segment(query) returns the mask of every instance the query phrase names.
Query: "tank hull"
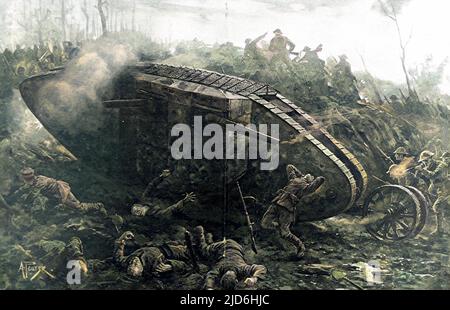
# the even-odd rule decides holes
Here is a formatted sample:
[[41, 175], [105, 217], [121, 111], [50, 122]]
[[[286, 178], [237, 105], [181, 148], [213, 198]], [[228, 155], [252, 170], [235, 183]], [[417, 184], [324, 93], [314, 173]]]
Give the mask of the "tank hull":
[[[166, 168], [174, 171], [171, 184], [164, 192], [177, 195], [190, 191], [196, 192], [205, 205], [214, 205], [218, 211], [239, 205], [235, 183], [239, 180], [245, 192], [268, 204], [278, 189], [283, 187], [287, 181], [285, 169], [288, 164], [295, 164], [302, 172], [325, 176], [326, 182], [317, 194], [303, 199], [297, 209], [298, 221], [310, 221], [328, 218], [346, 211], [363, 195], [367, 185], [367, 175], [357, 159], [340, 143], [299, 107], [270, 86], [239, 78], [206, 71], [147, 63], [140, 63], [126, 69], [105, 88], [81, 119], [79, 114], [70, 112], [65, 106], [63, 97], [51, 95], [48, 87], [64, 79], [64, 70], [35, 77], [25, 81], [21, 86], [22, 95], [29, 108], [49, 131], [80, 159], [105, 171], [120, 171], [122, 177], [131, 182], [146, 184]], [[261, 171], [261, 161], [248, 158], [231, 160], [174, 160], [171, 154], [171, 146], [175, 139], [171, 134], [171, 129], [178, 124], [186, 124], [192, 128], [200, 115], [203, 127], [211, 123], [220, 124], [224, 129], [227, 124], [278, 124], [280, 129], [279, 141], [280, 155], [279, 167], [274, 171]], [[76, 128], [66, 128], [76, 122]], [[95, 130], [89, 126], [95, 123]]]

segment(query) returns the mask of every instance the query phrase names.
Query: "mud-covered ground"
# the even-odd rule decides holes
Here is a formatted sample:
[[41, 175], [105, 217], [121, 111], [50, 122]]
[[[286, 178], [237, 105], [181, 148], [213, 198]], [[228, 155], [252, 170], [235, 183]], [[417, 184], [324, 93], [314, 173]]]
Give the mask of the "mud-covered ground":
[[[0, 268], [3, 272], [0, 282], [3, 288], [33, 288], [48, 289], [52, 288], [123, 289], [201, 289], [207, 268], [203, 266], [200, 274], [189, 274], [175, 278], [157, 279], [142, 283], [128, 278], [111, 263], [113, 241], [123, 231], [130, 230], [136, 233], [136, 246], [149, 242], [158, 245], [171, 240], [183, 240], [184, 229], [191, 229], [196, 225], [203, 224], [207, 230], [213, 232], [216, 241], [222, 239], [222, 227], [182, 217], [169, 222], [154, 220], [143, 220], [129, 215], [130, 207], [142, 190], [103, 176], [79, 162], [62, 158], [49, 162], [35, 157], [34, 161], [41, 173], [69, 181], [81, 200], [104, 201], [110, 214], [106, 217], [95, 214], [83, 214], [63, 210], [57, 216], [23, 224], [25, 218], [19, 214], [15, 216], [15, 228], [1, 227], [0, 248]], [[268, 269], [268, 277], [257, 285], [262, 289], [356, 289], [348, 280], [337, 280], [331, 276], [337, 272], [364, 289], [448, 289], [450, 281], [448, 250], [450, 245], [447, 236], [438, 239], [429, 237], [434, 224], [430, 221], [422, 234], [415, 239], [394, 243], [386, 243], [376, 240], [366, 232], [360, 221], [360, 212], [357, 208], [344, 215], [313, 223], [297, 223], [293, 230], [304, 240], [308, 250], [305, 257], [299, 260], [294, 257], [291, 247], [269, 232], [262, 231], [256, 224], [258, 255], [251, 251], [247, 228], [230, 224], [227, 237], [235, 239], [244, 244], [249, 262], [264, 264]], [[67, 242], [71, 236], [79, 236], [85, 244], [85, 255], [90, 264], [90, 269], [81, 286], [67, 286], [63, 273], [57, 281], [44, 278], [32, 281], [22, 278], [19, 268], [21, 262], [30, 260], [19, 245], [26, 251], [35, 248], [41, 240]], [[263, 211], [252, 208], [249, 213], [257, 222]], [[374, 272], [376, 283], [371, 283], [369, 264], [380, 268]], [[22, 159], [33, 154], [24, 147], [20, 155]], [[174, 203], [175, 198], [166, 203]]]
[[[0, 210], [0, 281], [0, 289], [26, 288], [151, 289], [201, 289], [207, 268], [203, 265], [200, 273], [165, 279], [154, 279], [143, 283], [134, 281], [118, 271], [111, 261], [114, 240], [124, 231], [131, 230], [136, 234], [136, 247], [150, 241], [156, 245], [172, 240], [183, 240], [184, 230], [203, 224], [219, 241], [223, 238], [221, 225], [213, 224], [190, 217], [175, 218], [169, 221], [135, 219], [130, 214], [131, 205], [137, 201], [144, 188], [102, 173], [77, 160], [48, 135], [30, 115], [16, 90], [12, 99], [0, 103], [2, 121], [9, 122], [9, 132], [0, 132], [0, 192], [18, 212], [14, 214], [12, 225], [6, 221], [7, 215], [4, 210]], [[294, 259], [291, 248], [269, 232], [261, 231], [256, 224], [258, 255], [251, 252], [247, 227], [229, 223], [226, 236], [244, 244], [249, 262], [263, 264], [269, 269], [266, 279], [258, 284], [259, 289], [354, 289], [359, 286], [365, 289], [450, 289], [448, 250], [450, 246], [447, 234], [439, 239], [429, 237], [434, 225], [432, 220], [418, 238], [395, 243], [385, 243], [376, 240], [366, 232], [360, 221], [361, 211], [356, 207], [347, 214], [316, 223], [297, 223], [293, 230], [304, 240], [308, 250], [303, 260]], [[397, 111], [389, 104], [357, 103], [346, 104], [330, 96], [322, 96], [306, 101], [283, 80], [277, 87], [286, 86], [283, 93], [311, 114], [358, 158], [369, 173], [369, 190], [390, 181], [386, 172], [391, 163], [385, 157], [392, 154], [397, 147], [404, 146], [415, 156], [426, 147], [440, 154], [448, 147], [449, 112], [447, 108], [439, 109], [430, 105], [419, 105], [420, 111]], [[69, 182], [73, 191], [81, 201], [102, 201], [110, 214], [106, 217], [93, 213], [85, 214], [57, 209], [49, 204], [42, 217], [34, 219], [28, 207], [10, 199], [11, 193], [21, 185], [20, 170], [25, 166], [31, 166], [40, 174]], [[40, 250], [47, 250], [46, 260], [73, 236], [79, 237], [85, 245], [85, 255], [90, 264], [89, 271], [80, 286], [67, 286], [63, 272], [55, 281], [45, 277], [32, 280], [24, 279], [19, 269], [21, 262], [41, 259]], [[250, 215], [258, 223], [264, 210], [250, 209]], [[169, 197], [165, 203], [172, 204], [183, 197]], [[281, 72], [286, 79], [290, 78], [289, 72]], [[226, 74], [234, 72], [225, 68]], [[375, 271], [370, 265], [379, 266]]]
[[[2, 179], [9, 189], [2, 194], [6, 197], [20, 185], [19, 172], [24, 165], [31, 165], [41, 174], [64, 180], [70, 183], [76, 195], [83, 201], [103, 201], [106, 205], [110, 216], [105, 217], [95, 214], [81, 214], [64, 210], [55, 216], [41, 218], [37, 223], [19, 213], [13, 217], [16, 229], [2, 224], [0, 242], [0, 268], [3, 272], [0, 281], [1, 288], [69, 288], [61, 275], [60, 281], [45, 279], [37, 280], [23, 279], [19, 271], [20, 263], [33, 259], [24, 252], [36, 249], [42, 240], [67, 242], [71, 236], [79, 236], [85, 244], [85, 254], [90, 263], [90, 271], [79, 288], [98, 289], [162, 289], [200, 289], [207, 269], [204, 265], [201, 273], [166, 279], [157, 279], [144, 283], [133, 281], [118, 271], [111, 261], [114, 240], [123, 231], [130, 230], [136, 233], [136, 247], [150, 241], [157, 245], [172, 240], [183, 240], [184, 229], [190, 229], [201, 224], [214, 234], [216, 240], [222, 240], [222, 227], [188, 218], [179, 218], [169, 222], [137, 219], [129, 215], [130, 207], [138, 198], [143, 188], [129, 185], [123, 180], [113, 179], [86, 166], [81, 161], [75, 161], [60, 147], [43, 143], [36, 145], [32, 140], [24, 142], [22, 135], [7, 139], [3, 139], [1, 147], [4, 168]], [[305, 242], [308, 250], [306, 256], [300, 260], [294, 258], [292, 248], [269, 232], [261, 231], [257, 225], [257, 241], [259, 252], [256, 256], [250, 249], [247, 227], [230, 224], [227, 237], [235, 239], [244, 244], [249, 261], [266, 265], [269, 271], [266, 280], [259, 283], [258, 288], [271, 289], [356, 289], [348, 280], [336, 280], [331, 275], [337, 272], [364, 289], [416, 289], [449, 288], [450, 279], [448, 251], [449, 247], [448, 236], [438, 239], [430, 238], [434, 223], [430, 222], [421, 235], [415, 239], [396, 243], [385, 243], [376, 240], [368, 234], [360, 223], [360, 211], [356, 208], [347, 214], [315, 223], [297, 223], [294, 229]], [[367, 123], [367, 115], [378, 115], [377, 119], [370, 122], [377, 124], [386, 124], [390, 121], [384, 110], [372, 110], [362, 107], [346, 114], [348, 118], [355, 118], [355, 127]], [[251, 216], [258, 222], [264, 210], [250, 209]], [[370, 266], [374, 264], [380, 269], [375, 271], [375, 283], [371, 283]], [[29, 214], [26, 206], [16, 205], [23, 214]], [[167, 204], [175, 202], [182, 197], [169, 198]], [[337, 130], [333, 134], [346, 138], [343, 133]], [[358, 153], [358, 144], [352, 144], [351, 148]], [[39, 139], [48, 138], [44, 132], [39, 134]], [[338, 129], [343, 127], [337, 122], [331, 122]], [[362, 160], [370, 163], [370, 157]], [[385, 168], [383, 163], [379, 171]], [[32, 258], [37, 254], [31, 252]]]
[[[300, 231], [304, 231], [303, 237], [309, 250], [305, 258], [299, 261], [292, 261], [289, 256], [279, 252], [278, 248], [270, 246], [261, 251], [261, 256], [260, 260], [268, 265], [271, 273], [262, 287], [281, 289], [354, 289], [355, 287], [345, 281], [337, 281], [329, 274], [335, 271], [343, 271], [350, 280], [366, 289], [448, 289], [449, 272], [448, 239], [425, 240], [421, 238], [392, 244], [388, 244], [377, 241], [359, 227], [343, 223], [350, 222], [355, 218], [347, 216], [340, 216], [320, 223], [316, 225], [306, 224]], [[379, 266], [380, 271], [376, 283], [371, 283], [372, 279], [367, 273], [367, 264]]]

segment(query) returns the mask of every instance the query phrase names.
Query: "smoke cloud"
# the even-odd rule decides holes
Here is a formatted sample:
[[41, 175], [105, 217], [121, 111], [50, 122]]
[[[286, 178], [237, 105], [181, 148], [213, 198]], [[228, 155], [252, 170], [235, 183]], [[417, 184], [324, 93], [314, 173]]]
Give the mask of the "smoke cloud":
[[51, 115], [52, 119], [58, 121], [60, 126], [64, 127], [73, 132], [82, 131], [95, 131], [101, 128], [102, 124], [103, 106], [101, 101], [103, 96], [110, 90], [109, 87], [113, 78], [128, 64], [136, 61], [136, 57], [126, 45], [117, 44], [107, 39], [102, 39], [83, 48], [79, 56], [67, 65], [62, 75], [56, 82], [51, 81], [41, 89], [39, 96], [41, 103], [41, 109], [40, 113], [44, 115]]

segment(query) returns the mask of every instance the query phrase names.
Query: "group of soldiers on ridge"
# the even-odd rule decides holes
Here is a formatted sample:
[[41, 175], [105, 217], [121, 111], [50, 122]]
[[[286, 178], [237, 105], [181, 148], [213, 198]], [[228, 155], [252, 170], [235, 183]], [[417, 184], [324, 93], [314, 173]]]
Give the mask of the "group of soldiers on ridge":
[[314, 49], [306, 45], [300, 52], [295, 52], [296, 44], [284, 34], [280, 29], [276, 29], [270, 43], [264, 40], [267, 36], [267, 32], [255, 39], [248, 39], [245, 41], [244, 56], [244, 61], [254, 66], [256, 70], [260, 70], [280, 67], [284, 66], [292, 75], [299, 76], [311, 93], [318, 95], [325, 95], [330, 93], [329, 88], [334, 90], [336, 96], [348, 102], [357, 102], [360, 98], [356, 84], [357, 80], [352, 71], [351, 66], [346, 55], [340, 55], [338, 62], [335, 58], [331, 57], [326, 62], [319, 57], [319, 53], [323, 51], [323, 45], [321, 44]]
[[80, 50], [81, 43], [75, 44], [67, 40], [61, 44], [37, 45], [30, 47], [23, 47], [18, 44], [12, 52], [8, 47], [0, 53], [0, 98], [5, 98], [10, 96], [13, 88], [17, 88], [22, 81], [28, 77], [42, 72], [46, 72], [55, 68], [63, 65], [69, 60], [77, 56]]

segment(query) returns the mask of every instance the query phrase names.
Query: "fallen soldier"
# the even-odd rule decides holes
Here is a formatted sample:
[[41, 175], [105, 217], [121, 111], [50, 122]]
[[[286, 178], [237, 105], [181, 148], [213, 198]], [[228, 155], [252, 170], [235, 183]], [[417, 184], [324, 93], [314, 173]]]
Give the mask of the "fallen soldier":
[[97, 211], [105, 215], [108, 213], [102, 203], [84, 203], [79, 201], [72, 192], [69, 183], [40, 175], [35, 175], [35, 171], [31, 168], [26, 168], [21, 171], [22, 177], [26, 185], [19, 189], [19, 192], [35, 191], [46, 197], [50, 200], [54, 200], [57, 204], [61, 204], [70, 208], [85, 211]]
[[228, 290], [234, 290], [241, 280], [248, 287], [254, 287], [258, 280], [263, 279], [267, 271], [266, 267], [262, 265], [248, 264], [245, 259], [243, 247], [235, 241], [230, 239], [218, 242], [208, 243], [202, 225], [195, 228], [193, 235], [193, 247], [200, 260], [204, 260], [209, 262], [212, 268], [207, 274], [204, 287], [208, 290], [213, 290], [219, 286], [223, 289]]

